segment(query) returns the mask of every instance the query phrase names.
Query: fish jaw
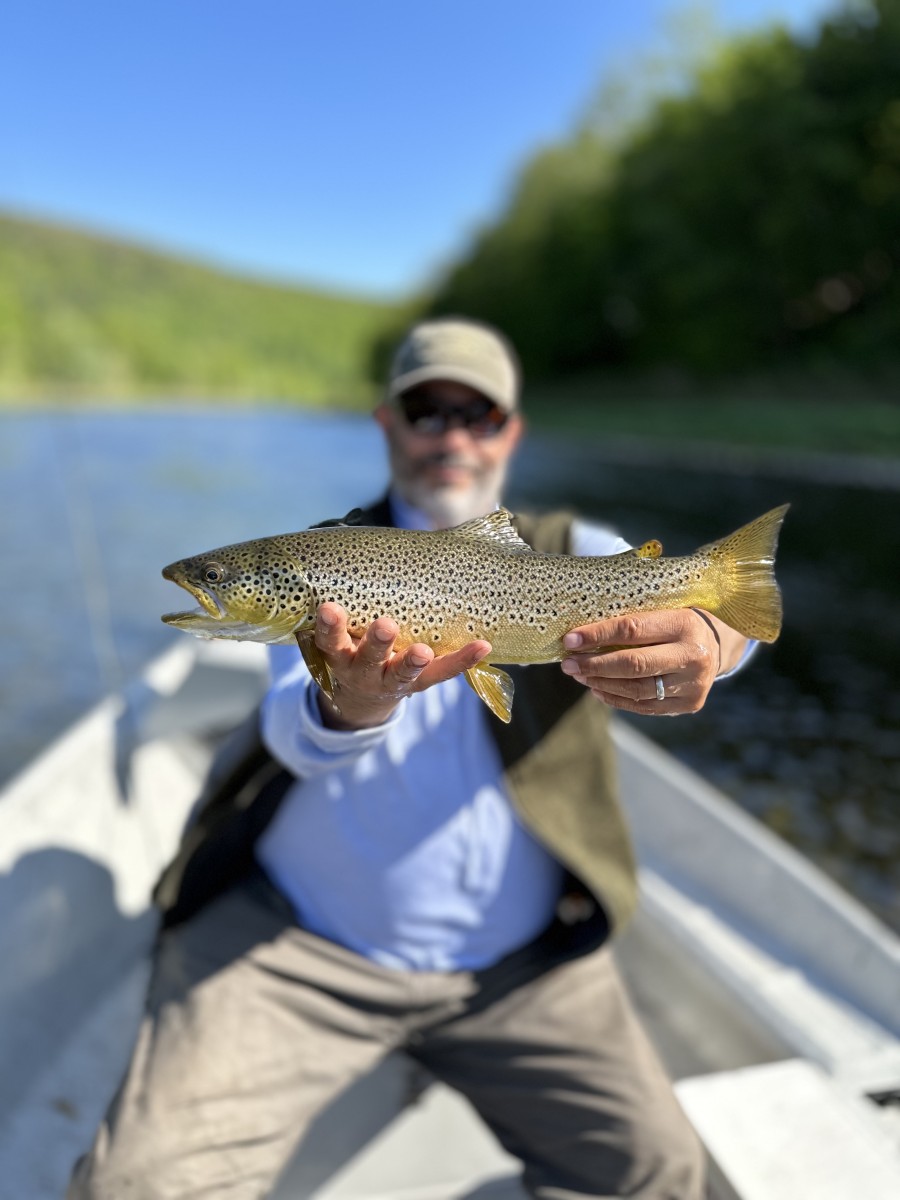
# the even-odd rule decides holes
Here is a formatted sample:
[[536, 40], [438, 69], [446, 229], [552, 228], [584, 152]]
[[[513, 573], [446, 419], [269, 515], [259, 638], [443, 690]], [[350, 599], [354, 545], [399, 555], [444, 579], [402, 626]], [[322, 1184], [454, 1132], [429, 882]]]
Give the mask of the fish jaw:
[[224, 608], [216, 596], [198, 584], [187, 579], [180, 569], [180, 564], [176, 563], [165, 567], [162, 572], [163, 578], [173, 582], [187, 591], [196, 599], [201, 606], [201, 610], [194, 610], [190, 612], [166, 614], [162, 618], [165, 623], [176, 624], [176, 618], [186, 618], [199, 615], [204, 611], [210, 617], [215, 620], [222, 620], [226, 615]]
[[162, 615], [161, 620], [166, 624], [203, 637], [212, 637], [219, 636], [222, 625], [218, 619], [212, 618], [202, 609], [198, 608], [190, 611], [166, 613]]
[[219, 597], [185, 575], [181, 569], [181, 564], [177, 563], [164, 568], [162, 576], [183, 588], [197, 600], [201, 607], [186, 611], [166, 613], [161, 618], [163, 623], [204, 639], [218, 639], [256, 642], [266, 644], [295, 644], [292, 627], [286, 627], [284, 622], [259, 623], [245, 620], [230, 613]]
[[188, 612], [170, 613], [162, 616], [162, 621], [170, 626], [204, 639], [213, 639], [243, 641], [250, 641], [266, 644], [285, 644], [296, 645], [293, 633], [267, 626], [262, 626], [228, 618], [212, 618], [200, 608]]

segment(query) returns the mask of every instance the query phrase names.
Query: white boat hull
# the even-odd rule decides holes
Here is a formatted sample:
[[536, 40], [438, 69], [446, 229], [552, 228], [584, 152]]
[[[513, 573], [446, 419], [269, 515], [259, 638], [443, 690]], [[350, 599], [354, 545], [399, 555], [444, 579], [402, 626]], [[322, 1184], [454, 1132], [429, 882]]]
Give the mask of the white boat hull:
[[[854, 1138], [845, 1139], [844, 1168], [866, 1186], [846, 1199], [895, 1200], [900, 1193], [900, 1131], [890, 1109], [877, 1109], [864, 1095], [900, 1087], [900, 940], [786, 846], [629, 726], [614, 725], [624, 792], [641, 863], [642, 913], [617, 952], [637, 1003], [678, 1084], [684, 1105], [715, 1155], [719, 1193], [774, 1200], [802, 1193], [774, 1190], [780, 1134], [792, 1123], [799, 1142], [823, 1136], [851, 1105]], [[153, 884], [176, 847], [212, 749], [211, 734], [235, 724], [264, 690], [264, 652], [257, 646], [184, 641], [154, 663], [122, 696], [108, 699], [58, 741], [0, 795], [0, 1200], [58, 1200], [74, 1160], [85, 1148], [125, 1065], [139, 1014], [156, 922], [149, 900]], [[500, 1150], [459, 1097], [420, 1078], [400, 1059], [392, 1059], [325, 1113], [283, 1179], [276, 1200], [521, 1198], [516, 1163]], [[717, 1116], [730, 1106], [745, 1115], [741, 1138]], [[824, 1118], [819, 1134], [809, 1124], [811, 1094]], [[829, 1188], [842, 1176], [833, 1163], [821, 1178]], [[803, 1195], [839, 1198], [844, 1192], [806, 1190]], [[781, 1111], [764, 1100], [780, 1096]]]

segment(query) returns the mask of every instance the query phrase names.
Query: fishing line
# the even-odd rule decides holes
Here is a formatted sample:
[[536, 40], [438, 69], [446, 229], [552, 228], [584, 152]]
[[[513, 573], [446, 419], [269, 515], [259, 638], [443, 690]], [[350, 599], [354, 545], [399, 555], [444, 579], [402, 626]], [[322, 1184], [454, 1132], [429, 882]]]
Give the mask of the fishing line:
[[54, 446], [58, 463], [58, 475], [65, 499], [64, 503], [72, 544], [81, 582], [91, 646], [103, 689], [107, 693], [118, 691], [125, 679], [115, 640], [109, 594], [79, 437], [72, 418], [62, 416], [52, 425], [55, 431]]

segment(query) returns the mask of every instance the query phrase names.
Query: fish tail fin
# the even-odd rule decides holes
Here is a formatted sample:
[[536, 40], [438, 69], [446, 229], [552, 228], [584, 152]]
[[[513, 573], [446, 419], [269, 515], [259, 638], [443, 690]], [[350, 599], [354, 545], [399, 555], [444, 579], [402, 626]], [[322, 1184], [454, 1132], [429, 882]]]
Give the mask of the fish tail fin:
[[704, 597], [700, 604], [731, 627], [746, 637], [765, 642], [774, 642], [780, 633], [782, 618], [781, 594], [774, 575], [775, 556], [780, 528], [789, 505], [785, 504], [766, 513], [728, 536], [700, 549], [712, 559], [710, 574], [715, 590], [712, 597]]

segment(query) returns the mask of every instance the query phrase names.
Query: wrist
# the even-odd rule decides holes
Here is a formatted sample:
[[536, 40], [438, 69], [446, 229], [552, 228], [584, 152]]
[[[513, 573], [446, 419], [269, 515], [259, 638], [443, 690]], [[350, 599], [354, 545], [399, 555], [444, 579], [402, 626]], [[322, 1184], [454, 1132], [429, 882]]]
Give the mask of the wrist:
[[345, 701], [339, 704], [333, 701], [319, 688], [317, 694], [318, 709], [324, 726], [330, 729], [347, 732], [375, 728], [389, 720], [396, 710], [400, 701], [394, 701], [387, 705], [369, 705], [361, 706]]
[[709, 614], [698, 608], [692, 608], [692, 611], [698, 615], [709, 628], [715, 640], [717, 661], [716, 665], [715, 676], [718, 677], [723, 668], [723, 650], [721, 638], [719, 632], [713, 619]]

